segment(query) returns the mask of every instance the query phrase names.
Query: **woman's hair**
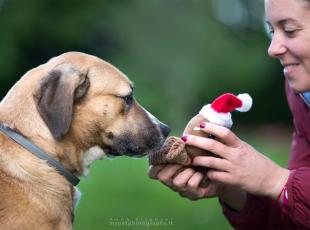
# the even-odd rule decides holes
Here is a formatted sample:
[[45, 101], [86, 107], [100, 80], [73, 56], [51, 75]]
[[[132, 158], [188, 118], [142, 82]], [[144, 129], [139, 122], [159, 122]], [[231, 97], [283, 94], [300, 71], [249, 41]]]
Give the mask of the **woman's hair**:
[[310, 9], [310, 0], [297, 0], [297, 1], [301, 2], [306, 6], [303, 6], [307, 9]]
[[310, 0], [304, 0], [302, 1], [306, 2], [308, 7], [310, 7]]

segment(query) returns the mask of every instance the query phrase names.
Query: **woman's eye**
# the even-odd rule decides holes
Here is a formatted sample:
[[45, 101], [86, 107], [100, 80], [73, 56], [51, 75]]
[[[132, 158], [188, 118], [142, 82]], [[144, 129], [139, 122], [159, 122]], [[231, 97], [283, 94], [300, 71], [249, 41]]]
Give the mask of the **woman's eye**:
[[298, 31], [301, 29], [295, 26], [285, 26], [283, 27], [283, 31], [287, 36], [291, 37], [294, 36], [297, 32]]
[[288, 29], [284, 30], [285, 34], [289, 35], [290, 36], [295, 35], [293, 34], [297, 31], [292, 29], [291, 29]]

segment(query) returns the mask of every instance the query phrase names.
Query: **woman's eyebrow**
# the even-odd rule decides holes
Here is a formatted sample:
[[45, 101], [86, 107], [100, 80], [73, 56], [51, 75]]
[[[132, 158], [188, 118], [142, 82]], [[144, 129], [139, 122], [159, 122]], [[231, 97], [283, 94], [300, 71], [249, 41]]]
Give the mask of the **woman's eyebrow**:
[[[282, 19], [278, 21], [276, 21], [276, 24], [279, 25], [284, 25], [290, 22], [297, 23], [297, 21], [295, 19], [291, 18], [286, 18]], [[267, 22], [265, 23], [271, 26], [272, 25], [271, 22], [270, 23], [267, 19], [265, 22]]]

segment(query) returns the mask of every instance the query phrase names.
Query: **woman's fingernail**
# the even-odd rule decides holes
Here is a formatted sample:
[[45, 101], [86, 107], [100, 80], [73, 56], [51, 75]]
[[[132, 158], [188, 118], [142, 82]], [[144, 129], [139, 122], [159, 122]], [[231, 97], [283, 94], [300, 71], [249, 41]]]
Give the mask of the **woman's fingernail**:
[[201, 123], [200, 126], [200, 128], [205, 128], [206, 126], [206, 124], [205, 123]]
[[189, 136], [185, 135], [181, 137], [181, 141], [182, 139], [185, 143], [187, 141], [188, 137]]

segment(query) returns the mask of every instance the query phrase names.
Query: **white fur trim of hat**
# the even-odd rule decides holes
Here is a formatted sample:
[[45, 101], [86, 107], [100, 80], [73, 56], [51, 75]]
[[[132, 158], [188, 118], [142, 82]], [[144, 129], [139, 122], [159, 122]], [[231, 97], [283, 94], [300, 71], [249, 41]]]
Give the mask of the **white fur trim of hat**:
[[236, 96], [232, 94], [228, 93], [227, 93], [218, 97], [210, 104], [205, 105], [200, 111], [199, 114], [206, 118], [209, 122], [229, 128], [231, 128], [233, 123], [232, 121], [231, 114], [232, 111], [236, 110], [240, 112], [245, 112], [249, 111], [252, 106], [253, 102], [253, 101], [250, 95], [246, 93]]

